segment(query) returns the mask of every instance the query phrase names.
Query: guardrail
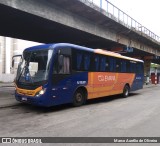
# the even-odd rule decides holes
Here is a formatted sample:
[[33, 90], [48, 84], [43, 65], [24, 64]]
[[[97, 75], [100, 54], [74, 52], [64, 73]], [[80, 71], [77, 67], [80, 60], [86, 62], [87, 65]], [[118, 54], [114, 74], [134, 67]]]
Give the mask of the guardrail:
[[[130, 29], [141, 35], [159, 43], [160, 41], [160, 37], [158, 36], [154, 33], [142, 25], [134, 19], [127, 14], [111, 3], [107, 0], [78, 0], [84, 3], [89, 4], [93, 6], [102, 13], [109, 17], [110, 18], [121, 24]], [[99, 9], [96, 8], [98, 7]]]

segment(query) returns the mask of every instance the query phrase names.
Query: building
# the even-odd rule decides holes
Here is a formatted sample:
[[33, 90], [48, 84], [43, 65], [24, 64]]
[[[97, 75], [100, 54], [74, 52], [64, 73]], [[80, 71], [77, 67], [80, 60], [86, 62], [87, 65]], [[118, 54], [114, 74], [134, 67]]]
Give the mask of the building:
[[[6, 37], [0, 36], [0, 82], [12, 82], [14, 79], [15, 74], [15, 70], [12, 70], [11, 66], [12, 62], [12, 56], [22, 54], [23, 50], [28, 47], [40, 44], [41, 43], [39, 43], [28, 41], [17, 39]], [[16, 66], [18, 66], [18, 62], [19, 61], [15, 62]]]

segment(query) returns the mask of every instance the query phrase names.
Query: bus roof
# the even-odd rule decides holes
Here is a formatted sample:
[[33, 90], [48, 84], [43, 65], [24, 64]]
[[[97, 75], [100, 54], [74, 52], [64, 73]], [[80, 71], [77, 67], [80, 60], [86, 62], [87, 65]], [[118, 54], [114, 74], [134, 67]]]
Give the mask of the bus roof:
[[99, 49], [95, 49], [95, 52], [99, 54], [103, 54], [109, 56], [113, 56], [113, 57], [125, 59], [134, 61], [143, 62], [145, 61], [138, 59], [125, 56], [121, 55], [122, 54], [112, 52], [110, 51]]
[[111, 56], [113, 57], [125, 59], [139, 62], [145, 62], [142, 60], [133, 58], [121, 55], [122, 54], [112, 52], [110, 51], [105, 50], [101, 49], [97, 49], [89, 48], [73, 44], [67, 43], [57, 43], [53, 44], [47, 44], [35, 46], [25, 49], [26, 50], [30, 51], [34, 50], [43, 49], [51, 48], [51, 49], [55, 48], [66, 47], [77, 48], [75, 49], [87, 51], [99, 54], [102, 54], [107, 56]]

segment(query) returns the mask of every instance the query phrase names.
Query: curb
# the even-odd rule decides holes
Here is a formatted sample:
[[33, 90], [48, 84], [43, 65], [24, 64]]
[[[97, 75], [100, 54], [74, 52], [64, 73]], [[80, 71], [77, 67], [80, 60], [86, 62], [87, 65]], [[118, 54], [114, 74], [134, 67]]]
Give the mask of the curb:
[[156, 84], [152, 84], [150, 85], [144, 85], [143, 88], [151, 88], [154, 87], [152, 88], [160, 86], [160, 84], [154, 85]]
[[0, 86], [1, 87], [16, 87], [14, 86], [9, 85], [7, 86]]
[[5, 108], [13, 107], [18, 106], [18, 103], [14, 103], [12, 104], [8, 104], [0, 106], [0, 109]]
[[7, 87], [16, 87], [12, 84], [0, 84], [0, 88]]
[[17, 106], [17, 104], [8, 104], [0, 106], [0, 110], [2, 108], [6, 108], [10, 107]]

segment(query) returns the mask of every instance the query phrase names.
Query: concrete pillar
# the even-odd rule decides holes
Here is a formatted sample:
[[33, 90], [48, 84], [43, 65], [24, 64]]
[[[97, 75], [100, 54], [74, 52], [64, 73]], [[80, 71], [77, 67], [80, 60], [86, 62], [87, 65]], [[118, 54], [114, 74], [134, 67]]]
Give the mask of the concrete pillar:
[[151, 60], [144, 60], [144, 75], [146, 76], [150, 76], [150, 70]]
[[4, 52], [6, 52], [5, 55], [5, 72], [6, 74], [10, 74], [11, 60], [11, 38], [6, 37], [5, 46], [6, 51]]
[[102, 10], [102, 0], [100, 0], [100, 7]]
[[2, 74], [2, 46], [3, 48], [2, 43], [2, 37], [0, 37], [0, 74]]
[[0, 56], [0, 74], [6, 73], [5, 72], [5, 37], [0, 36], [0, 44], [1, 42], [0, 47], [1, 47], [0, 50], [1, 51]]

